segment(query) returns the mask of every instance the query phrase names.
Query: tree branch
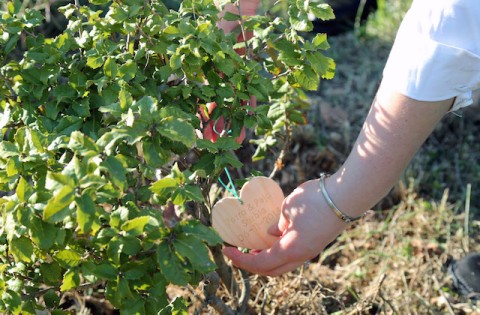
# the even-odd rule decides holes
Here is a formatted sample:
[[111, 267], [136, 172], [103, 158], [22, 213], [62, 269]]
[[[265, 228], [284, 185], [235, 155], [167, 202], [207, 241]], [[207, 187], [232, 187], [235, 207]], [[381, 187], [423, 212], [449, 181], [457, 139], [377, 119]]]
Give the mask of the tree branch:
[[206, 302], [216, 310], [219, 314], [228, 315], [235, 315], [236, 313], [218, 297], [217, 298], [216, 293], [220, 285], [220, 277], [216, 272], [212, 272], [205, 275], [205, 282], [204, 280], [205, 285], [204, 290], [205, 298]]

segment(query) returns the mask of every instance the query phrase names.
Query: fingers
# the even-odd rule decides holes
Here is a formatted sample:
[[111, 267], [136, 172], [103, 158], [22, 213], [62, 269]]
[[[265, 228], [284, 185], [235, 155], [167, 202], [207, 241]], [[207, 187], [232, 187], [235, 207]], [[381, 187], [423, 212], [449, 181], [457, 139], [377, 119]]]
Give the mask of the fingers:
[[257, 253], [243, 253], [236, 248], [232, 247], [227, 247], [223, 249], [223, 253], [230, 259], [234, 265], [240, 268], [257, 274], [266, 275], [278, 275], [285, 272], [290, 271], [303, 264], [304, 261], [310, 258], [309, 254], [301, 250], [301, 245], [299, 241], [298, 234], [294, 231], [290, 230], [285, 233], [283, 237], [278, 240], [270, 249], [264, 250]]
[[[243, 253], [237, 249], [232, 247], [226, 247], [223, 252], [226, 256], [232, 260], [233, 264], [237, 267], [250, 272], [261, 275], [268, 276], [278, 276], [284, 273], [292, 271], [304, 264], [304, 260], [293, 261], [289, 261], [284, 263], [276, 262], [272, 269], [267, 269], [263, 264], [264, 259], [261, 257], [264, 252], [256, 253]], [[256, 264], [257, 260], [260, 264]]]
[[264, 275], [268, 276], [272, 276], [274, 277], [279, 276], [283, 274], [294, 270], [301, 266], [306, 262], [303, 261], [300, 261], [296, 262], [291, 262], [283, 265], [273, 270], [272, 270], [265, 274]]

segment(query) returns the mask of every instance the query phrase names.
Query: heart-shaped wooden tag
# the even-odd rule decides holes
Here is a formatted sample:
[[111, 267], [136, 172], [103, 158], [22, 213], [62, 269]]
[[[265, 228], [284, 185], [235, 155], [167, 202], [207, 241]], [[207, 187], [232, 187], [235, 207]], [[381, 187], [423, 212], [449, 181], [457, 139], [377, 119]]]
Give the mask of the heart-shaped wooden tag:
[[275, 224], [277, 224], [280, 217], [281, 207], [284, 197], [283, 191], [275, 181], [267, 177], [255, 177], [244, 184], [240, 192], [240, 198], [243, 203], [234, 197], [227, 197], [222, 199], [216, 203], [212, 210], [212, 226], [219, 234], [225, 242], [235, 246], [251, 249], [265, 249], [270, 247], [278, 238], [268, 233], [268, 229]]

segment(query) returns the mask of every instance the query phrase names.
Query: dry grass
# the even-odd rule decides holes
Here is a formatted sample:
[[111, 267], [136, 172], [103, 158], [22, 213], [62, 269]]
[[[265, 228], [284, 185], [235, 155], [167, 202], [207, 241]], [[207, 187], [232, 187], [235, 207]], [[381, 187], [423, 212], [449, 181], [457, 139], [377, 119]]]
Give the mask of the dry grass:
[[[463, 299], [454, 292], [446, 268], [447, 260], [460, 258], [467, 250], [480, 250], [479, 239], [469, 241], [470, 246], [466, 248], [467, 238], [463, 230], [464, 217], [459, 210], [446, 202], [447, 193], [439, 203], [430, 203], [417, 198], [413, 191], [408, 191], [404, 200], [393, 210], [378, 212], [375, 217], [367, 219], [339, 237], [321, 256], [318, 263], [313, 263], [307, 268], [276, 278], [265, 279], [254, 276], [252, 282], [260, 285], [251, 293], [263, 297], [251, 305], [253, 313], [272, 314], [329, 314], [337, 312], [343, 314], [456, 314], [480, 311], [480, 304], [476, 305]], [[471, 222], [479, 227], [480, 221]]]
[[[275, 278], [250, 275], [251, 289], [248, 314], [480, 314], [480, 300], [477, 304], [458, 295], [453, 288], [452, 281], [447, 271], [447, 264], [453, 259], [459, 259], [468, 251], [480, 251], [480, 236], [466, 235], [464, 227], [466, 222], [470, 228], [480, 228], [480, 221], [466, 221], [463, 206], [455, 206], [447, 202], [448, 191], [444, 192], [443, 198], [437, 202], [429, 202], [418, 197], [412, 186], [404, 190], [402, 201], [392, 209], [381, 211], [357, 224], [344, 233], [312, 263], [293, 272]], [[184, 296], [192, 302], [192, 312], [202, 303], [203, 297], [200, 288], [196, 290], [192, 289]], [[229, 296], [226, 290], [221, 290], [222, 300], [231, 302], [234, 298]], [[205, 308], [200, 314], [216, 314], [211, 308]]]

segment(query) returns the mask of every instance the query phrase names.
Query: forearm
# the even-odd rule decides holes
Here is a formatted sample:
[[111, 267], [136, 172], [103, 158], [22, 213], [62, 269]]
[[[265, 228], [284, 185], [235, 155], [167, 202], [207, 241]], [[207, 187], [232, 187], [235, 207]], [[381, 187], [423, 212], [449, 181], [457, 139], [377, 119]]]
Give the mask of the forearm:
[[341, 168], [327, 180], [326, 188], [339, 209], [353, 216], [359, 215], [376, 204], [380, 199], [384, 197], [397, 181], [407, 165], [438, 122], [451, 106], [453, 100], [448, 100], [436, 102], [422, 102], [414, 100], [397, 93], [380, 89], [378, 95], [373, 104], [351, 153]]

